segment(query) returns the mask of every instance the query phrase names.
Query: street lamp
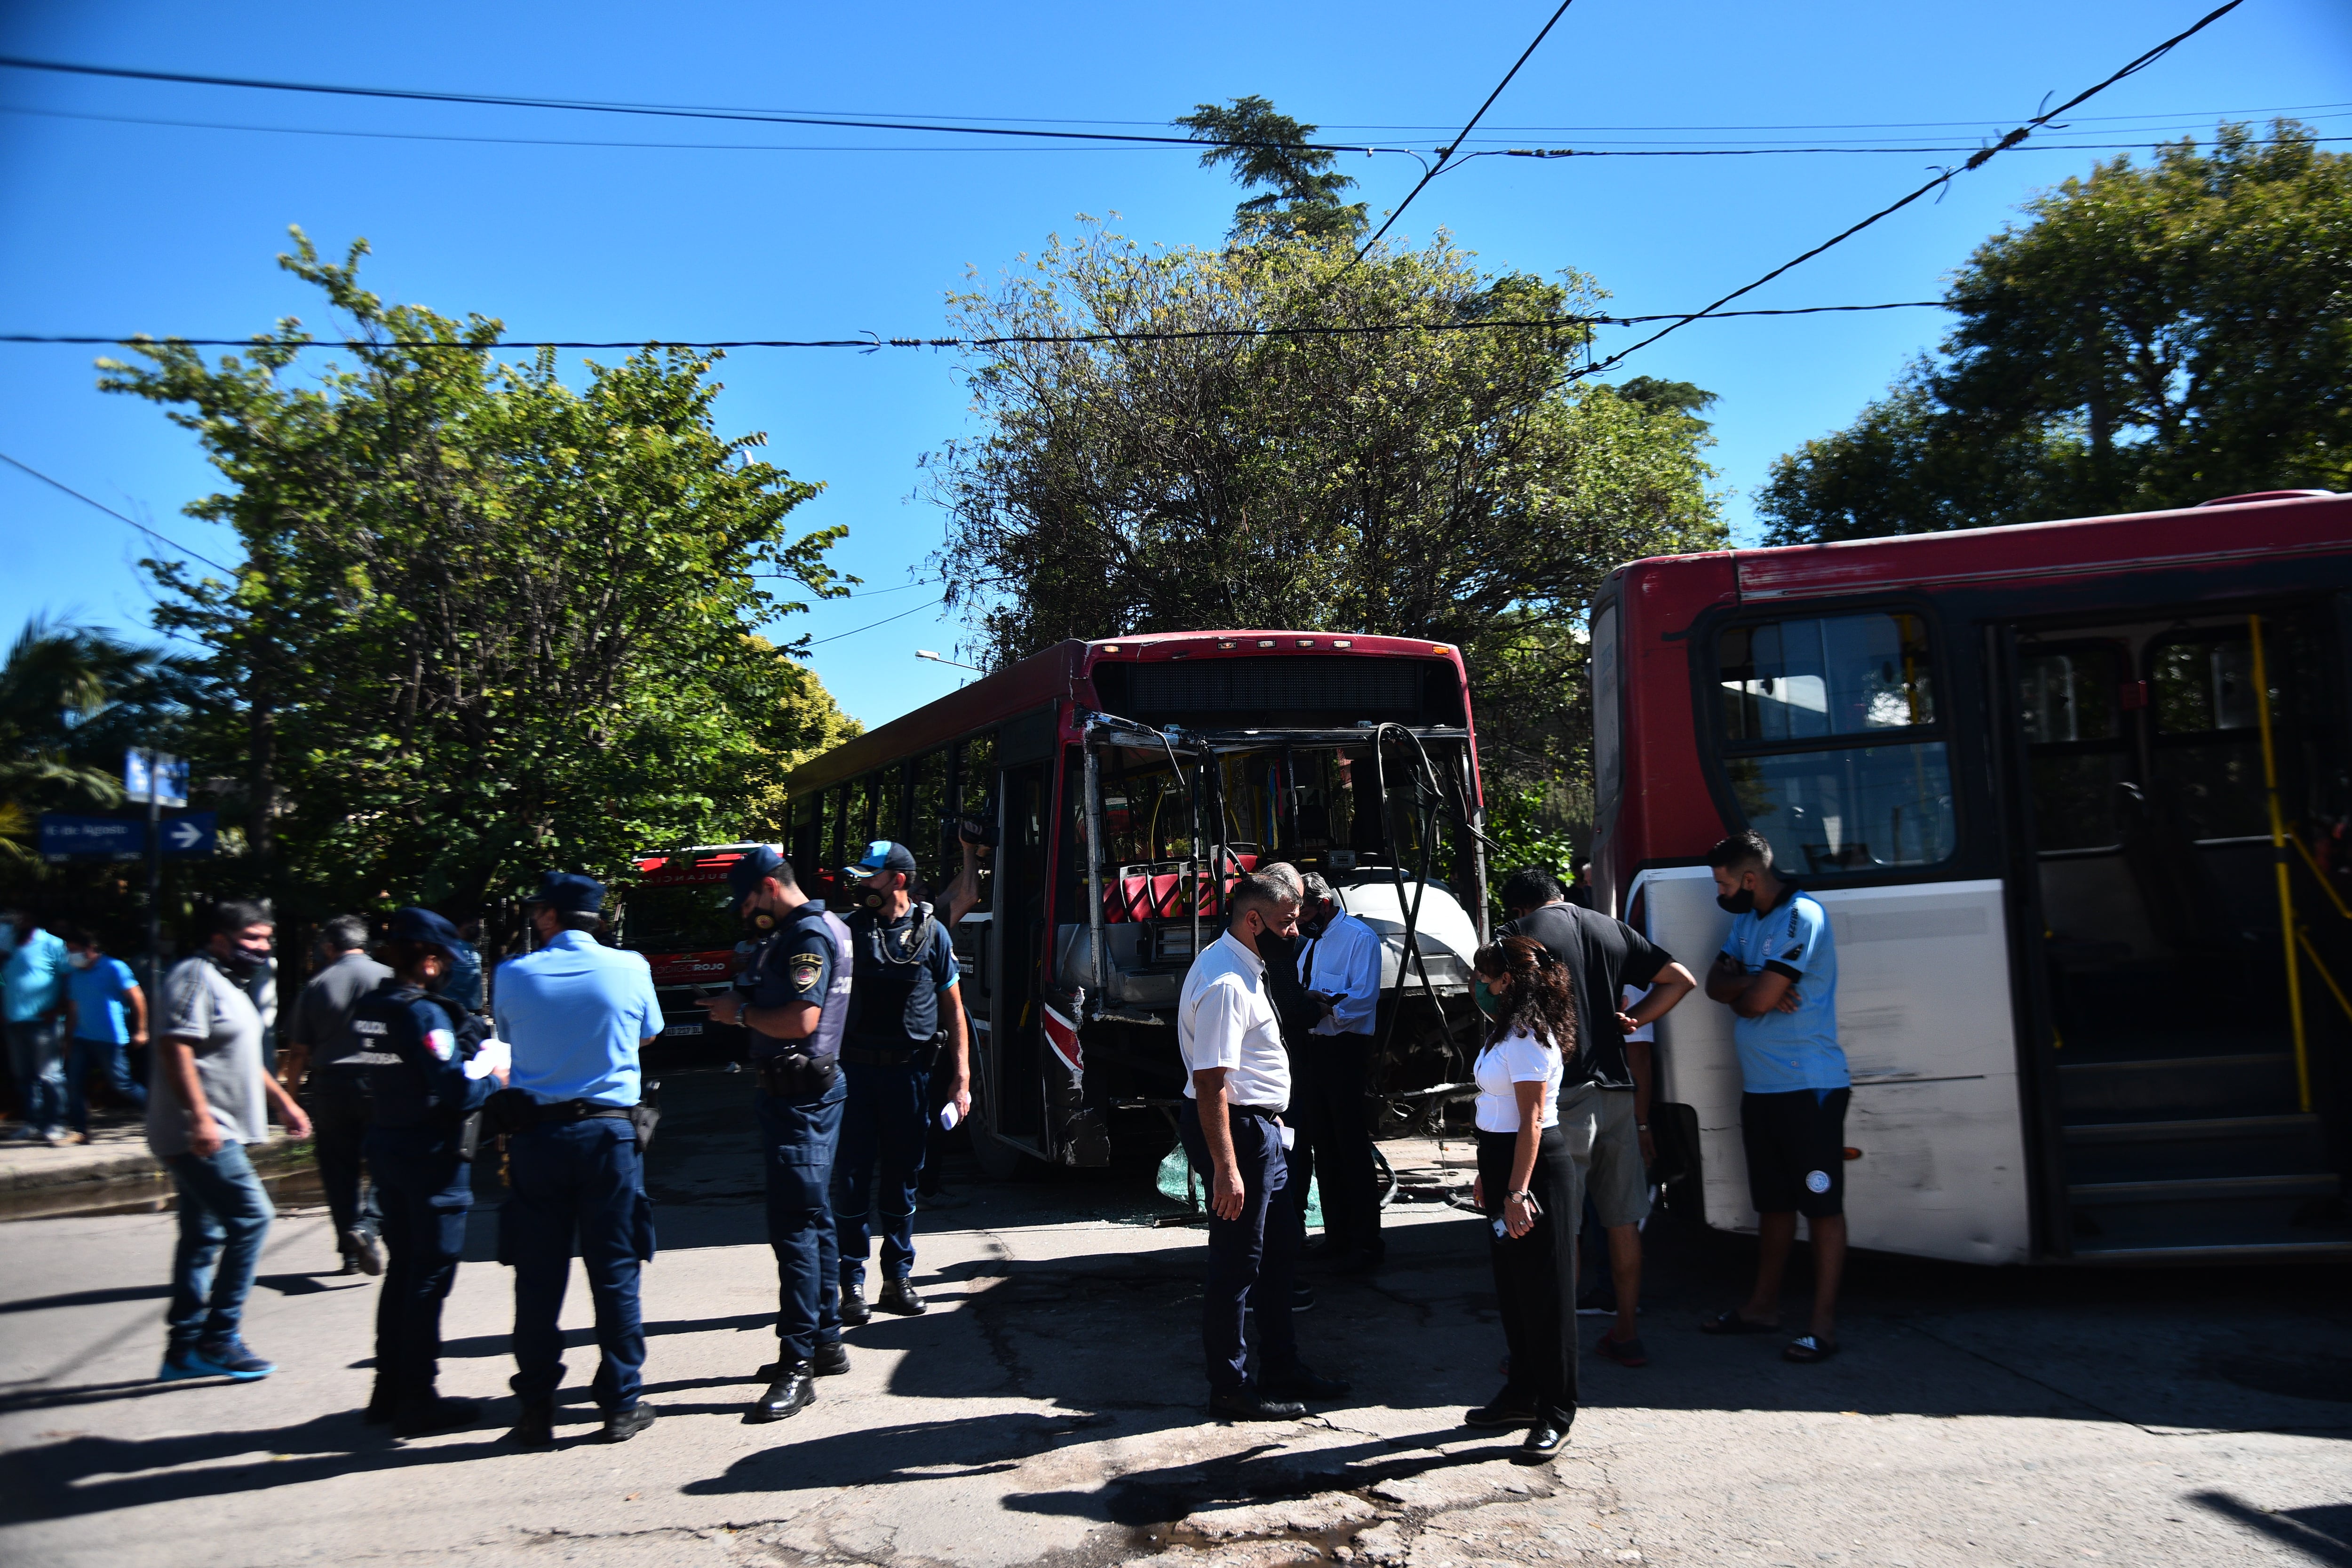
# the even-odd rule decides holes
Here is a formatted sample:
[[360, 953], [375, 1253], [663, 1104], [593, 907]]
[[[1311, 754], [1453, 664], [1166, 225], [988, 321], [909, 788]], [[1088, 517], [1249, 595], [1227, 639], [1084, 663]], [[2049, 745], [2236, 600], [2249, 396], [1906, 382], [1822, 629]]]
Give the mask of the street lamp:
[[939, 653], [931, 650], [917, 649], [915, 655], [918, 658], [940, 663], [954, 668], [962, 668], [978, 673], [983, 672], [979, 668], [963, 664], [946, 658]]

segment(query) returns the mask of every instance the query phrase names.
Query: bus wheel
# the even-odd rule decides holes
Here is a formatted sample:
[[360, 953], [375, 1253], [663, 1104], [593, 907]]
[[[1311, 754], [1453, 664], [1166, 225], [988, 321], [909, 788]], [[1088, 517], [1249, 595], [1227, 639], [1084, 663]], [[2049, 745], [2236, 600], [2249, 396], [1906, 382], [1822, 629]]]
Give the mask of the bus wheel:
[[993, 1132], [992, 1119], [985, 1103], [975, 1098], [969, 1127], [971, 1151], [983, 1180], [1003, 1182], [1034, 1178], [1049, 1168], [1045, 1163], [998, 1138]]

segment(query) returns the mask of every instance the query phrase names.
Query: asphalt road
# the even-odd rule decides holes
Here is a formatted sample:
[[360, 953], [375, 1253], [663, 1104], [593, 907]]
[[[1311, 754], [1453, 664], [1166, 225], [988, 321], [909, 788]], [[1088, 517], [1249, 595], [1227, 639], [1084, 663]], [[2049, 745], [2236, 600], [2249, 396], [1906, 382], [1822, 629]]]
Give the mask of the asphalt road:
[[[1643, 1370], [1586, 1360], [1586, 1406], [1563, 1458], [1528, 1470], [1456, 1421], [1493, 1391], [1500, 1344], [1477, 1220], [1434, 1205], [1395, 1212], [1391, 1267], [1370, 1281], [1327, 1281], [1301, 1331], [1315, 1366], [1355, 1381], [1351, 1396], [1300, 1423], [1240, 1427], [1204, 1420], [1196, 1324], [1201, 1236], [1143, 1223], [1166, 1209], [1137, 1170], [985, 1186], [962, 1165], [950, 1175], [961, 1205], [923, 1215], [918, 1270], [934, 1310], [852, 1331], [854, 1369], [801, 1416], [763, 1427], [739, 1419], [772, 1351], [773, 1280], [740, 1077], [674, 1077], [652, 1167], [664, 1251], [646, 1275], [654, 1428], [622, 1447], [593, 1441], [593, 1350], [572, 1350], [555, 1452], [505, 1449], [509, 1277], [489, 1259], [492, 1216], [479, 1211], [447, 1320], [444, 1389], [492, 1403], [481, 1428], [402, 1444], [362, 1424], [374, 1284], [339, 1276], [324, 1215], [297, 1208], [273, 1231], [247, 1333], [283, 1370], [257, 1384], [155, 1384], [171, 1215], [62, 1218], [0, 1225], [0, 1563], [265, 1568], [291, 1563], [1015, 1565], [1256, 1568], [1325, 1561], [1450, 1568], [1483, 1563], [1963, 1564], [2352, 1563], [2352, 1274], [2323, 1268], [2168, 1273], [1988, 1271], [1864, 1256], [1854, 1260], [1841, 1357], [1811, 1369], [1780, 1363], [1775, 1340], [1705, 1338], [1692, 1325], [1738, 1294], [1749, 1243], [1654, 1224]], [[575, 1282], [565, 1322], [588, 1345], [585, 1285]]]

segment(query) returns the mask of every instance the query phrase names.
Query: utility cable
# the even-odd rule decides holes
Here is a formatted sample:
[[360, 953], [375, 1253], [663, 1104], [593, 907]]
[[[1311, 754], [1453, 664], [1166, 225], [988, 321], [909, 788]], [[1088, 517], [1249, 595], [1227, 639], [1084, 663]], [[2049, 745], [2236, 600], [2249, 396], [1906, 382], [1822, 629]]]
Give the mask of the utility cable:
[[1587, 376], [1605, 373], [1632, 354], [1696, 320], [1716, 315], [1721, 306], [1749, 293], [1948, 184], [1957, 174], [1974, 171], [1994, 156], [2025, 141], [2033, 132], [2117, 82], [2142, 70], [2245, 2], [2228, 0], [2189, 27], [2148, 49], [2104, 79], [2059, 105], [2011, 130], [1998, 142], [1980, 148], [1958, 170], [1948, 170], [1887, 206], [1686, 318], [1673, 322], [1580, 373]]
[[83, 493], [5, 453], [0, 453], [0, 461], [68, 495], [127, 524], [156, 542], [180, 552], [218, 570], [235, 574], [236, 570], [171, 540], [147, 525]]
[[860, 634], [907, 617], [944, 603], [944, 595], [941, 597], [900, 613], [848, 631], [814, 639], [803, 646], [811, 647]]
[[1450, 145], [1438, 149], [1436, 159], [1367, 242], [1360, 247], [1340, 276], [1353, 269], [1390, 229], [1415, 198], [1446, 166], [1452, 156], [1570, 7], [1574, 0], [1562, 0], [1559, 5]]
[[431, 339], [330, 340], [213, 339], [89, 335], [0, 334], [0, 343], [122, 347], [313, 348], [429, 350], [487, 353], [499, 349], [560, 350], [618, 350], [851, 349], [871, 351], [886, 348], [985, 349], [1019, 346], [1076, 345], [1286, 337], [1345, 337], [1418, 331], [1436, 332], [1560, 329], [1585, 326], [1631, 326], [1660, 321], [1685, 322], [1704, 314], [1708, 320], [1950, 308], [1941, 300], [1857, 304], [1621, 316], [1579, 315], [1527, 319], [1475, 318], [1458, 321], [1360, 324], [1242, 326], [1160, 331], [1014, 334], [978, 337], [866, 337], [824, 340], [569, 340], [503, 341], [478, 343]]

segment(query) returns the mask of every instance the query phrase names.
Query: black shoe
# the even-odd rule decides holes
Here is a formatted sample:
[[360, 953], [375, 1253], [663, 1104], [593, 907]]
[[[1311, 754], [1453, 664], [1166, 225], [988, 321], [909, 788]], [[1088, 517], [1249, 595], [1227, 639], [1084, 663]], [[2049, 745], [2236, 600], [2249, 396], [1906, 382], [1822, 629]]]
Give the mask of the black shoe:
[[379, 1376], [373, 1386], [370, 1399], [362, 1412], [362, 1420], [373, 1426], [393, 1424], [397, 1415], [399, 1404], [395, 1392], [387, 1381]]
[[347, 1268], [355, 1267], [359, 1272], [370, 1276], [380, 1276], [385, 1268], [385, 1255], [381, 1242], [375, 1235], [362, 1228], [355, 1227], [343, 1231], [339, 1239]]
[[1286, 1420], [1302, 1418], [1307, 1414], [1305, 1405], [1294, 1400], [1270, 1397], [1258, 1387], [1244, 1388], [1212, 1394], [1208, 1405], [1212, 1415], [1237, 1420]]
[[841, 1287], [838, 1316], [844, 1327], [864, 1326], [870, 1321], [871, 1312], [864, 1298], [861, 1286], [845, 1283]]
[[916, 1290], [908, 1278], [896, 1277], [887, 1280], [875, 1305], [877, 1310], [900, 1315], [920, 1315], [928, 1310], [928, 1304]]
[[[782, 1364], [761, 1395], [753, 1401], [745, 1413], [746, 1423], [760, 1424], [780, 1420], [798, 1413], [814, 1401], [813, 1380], [815, 1373], [810, 1361], [796, 1361]], [[646, 1410], [642, 1405], [635, 1409]]]
[[469, 1426], [478, 1419], [480, 1409], [475, 1402], [447, 1397], [430, 1397], [421, 1400], [403, 1400], [393, 1423], [394, 1435], [401, 1437], [413, 1437]]
[[1532, 1405], [1514, 1396], [1512, 1390], [1507, 1385], [1487, 1405], [1466, 1411], [1463, 1418], [1464, 1425], [1481, 1429], [1505, 1429], [1528, 1426], [1536, 1420], [1537, 1414]]
[[840, 1340], [816, 1345], [812, 1363], [813, 1373], [817, 1376], [841, 1375], [850, 1372], [850, 1360], [845, 1346]]
[[1348, 1394], [1352, 1385], [1345, 1380], [1319, 1376], [1303, 1364], [1294, 1365], [1286, 1373], [1262, 1377], [1260, 1386], [1265, 1393], [1292, 1400], [1331, 1400]]
[[551, 1401], [544, 1403], [523, 1403], [516, 1424], [506, 1435], [506, 1440], [522, 1447], [541, 1448], [552, 1447], [555, 1441], [552, 1429], [553, 1405]]
[[1317, 1298], [1311, 1289], [1304, 1285], [1295, 1285], [1291, 1292], [1290, 1310], [1294, 1314], [1311, 1310], [1316, 1304]]
[[1514, 1459], [1517, 1463], [1531, 1465], [1549, 1461], [1566, 1445], [1570, 1435], [1570, 1423], [1554, 1415], [1544, 1415], [1535, 1420]]
[[656, 1408], [641, 1401], [625, 1408], [608, 1413], [602, 1436], [605, 1443], [619, 1443], [628, 1441], [653, 1425], [656, 1416]]

